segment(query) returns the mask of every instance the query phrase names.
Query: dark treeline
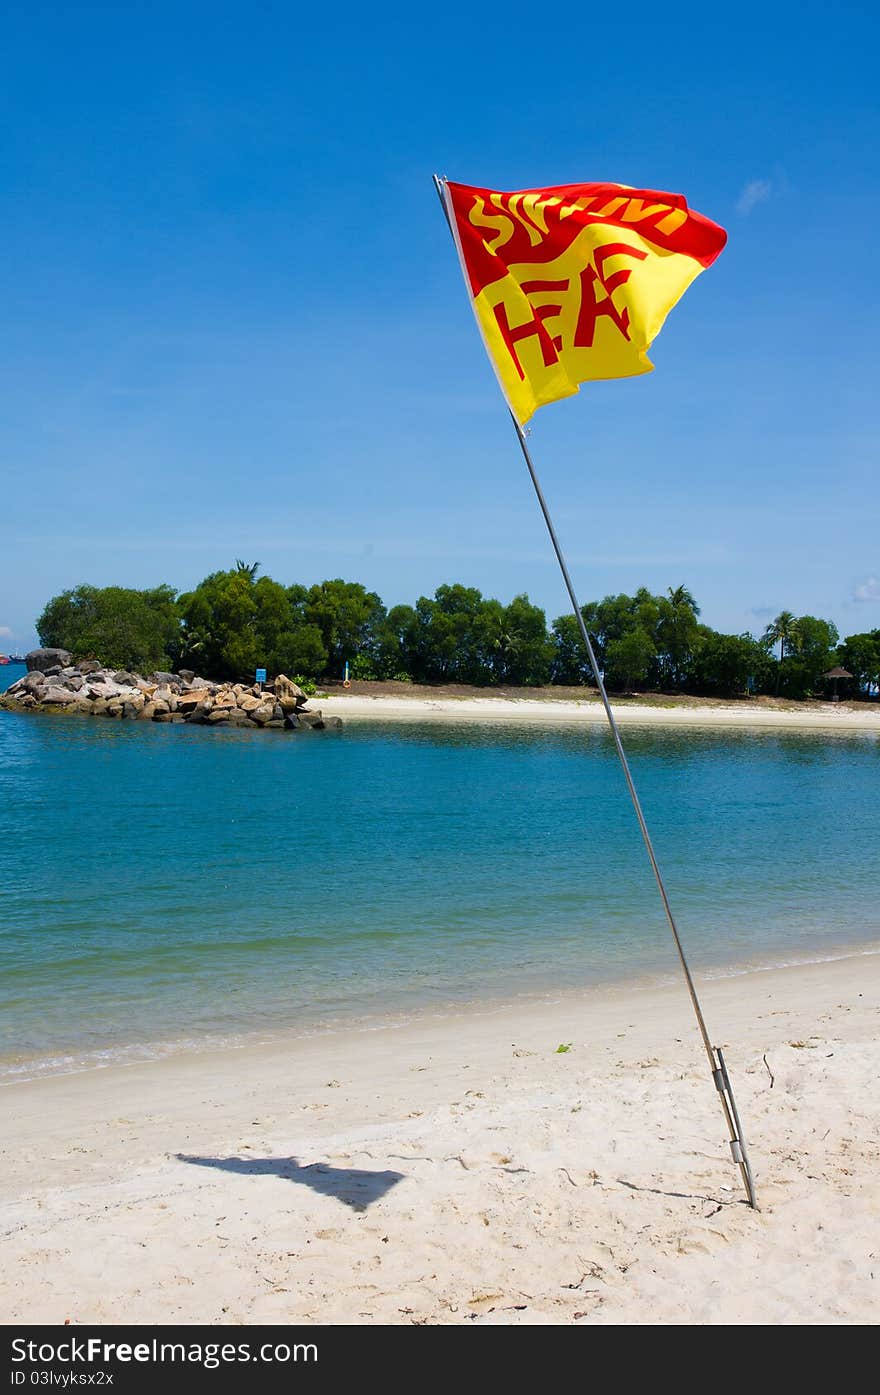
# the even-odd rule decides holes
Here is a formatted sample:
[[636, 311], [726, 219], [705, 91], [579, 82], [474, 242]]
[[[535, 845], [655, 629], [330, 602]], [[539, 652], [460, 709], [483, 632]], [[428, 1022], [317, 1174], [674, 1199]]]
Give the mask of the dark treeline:
[[[522, 594], [506, 605], [462, 584], [442, 585], [432, 597], [386, 609], [379, 596], [357, 583], [334, 579], [311, 586], [285, 585], [258, 573], [258, 564], [238, 563], [232, 570], [211, 573], [194, 590], [179, 594], [169, 585], [145, 590], [81, 585], [50, 600], [36, 624], [41, 642], [116, 666], [144, 670], [187, 667], [217, 679], [249, 678], [257, 667], [311, 678], [340, 677], [348, 660], [353, 678], [478, 685], [580, 685], [591, 683], [585, 651], [573, 615], [562, 615], [548, 628], [545, 613]], [[750, 692], [798, 698], [829, 693], [828, 670], [839, 665], [853, 675], [838, 682], [841, 696], [868, 699], [880, 685], [880, 630], [849, 636], [842, 643], [832, 621], [782, 611], [761, 636], [720, 634], [700, 622], [698, 604], [684, 586], [656, 596], [645, 589], [588, 603], [582, 611], [608, 685], [614, 692], [641, 689], [730, 697]]]

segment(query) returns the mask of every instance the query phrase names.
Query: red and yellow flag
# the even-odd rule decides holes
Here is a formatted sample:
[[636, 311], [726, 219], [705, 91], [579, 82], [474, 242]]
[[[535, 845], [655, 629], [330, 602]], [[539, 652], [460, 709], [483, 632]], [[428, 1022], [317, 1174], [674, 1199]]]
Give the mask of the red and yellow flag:
[[580, 184], [507, 193], [443, 182], [442, 192], [478, 323], [507, 401], [521, 425], [542, 405], [576, 393], [581, 382], [642, 374], [653, 369], [646, 353], [669, 312], [693, 280], [718, 257], [726, 242], [725, 230], [689, 208], [683, 196], [610, 184]]

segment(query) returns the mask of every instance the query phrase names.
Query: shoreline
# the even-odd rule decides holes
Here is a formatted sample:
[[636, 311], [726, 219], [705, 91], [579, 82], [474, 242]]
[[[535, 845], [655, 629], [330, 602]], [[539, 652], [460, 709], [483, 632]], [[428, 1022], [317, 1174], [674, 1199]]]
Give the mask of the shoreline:
[[871, 1086], [879, 1067], [880, 962], [874, 955], [762, 972], [746, 991], [740, 976], [700, 981], [712, 1038], [725, 1048], [757, 1176], [759, 1214], [744, 1205], [684, 986], [597, 990], [555, 1003], [517, 1005], [486, 1014], [218, 1052], [11, 1085], [4, 1096], [16, 1137], [5, 1158], [0, 1209], [8, 1253], [0, 1284], [1, 1320], [38, 1322], [575, 1323], [873, 1323], [876, 1319], [878, 1217], [877, 1121]]
[[[573, 987], [563, 983], [519, 990], [511, 987], [501, 995], [450, 999], [444, 1003], [359, 1012], [304, 1023], [244, 1028], [219, 1034], [207, 1031], [200, 1036], [110, 1043], [100, 1046], [33, 1053], [20, 1058], [0, 1057], [0, 1091], [30, 1083], [198, 1058], [219, 1053], [234, 1055], [255, 1050], [296, 1050], [300, 1044], [361, 1034], [380, 1034], [457, 1023], [549, 1007], [582, 1006], [597, 997], [621, 994], [641, 995], [674, 990], [680, 982], [680, 970], [670, 948], [670, 963], [667, 969], [630, 976], [600, 979]], [[802, 953], [794, 949], [788, 959], [768, 956], [765, 960], [707, 966], [691, 963], [698, 993], [707, 985], [861, 959], [880, 958], [880, 940], [872, 938]]]
[[[471, 720], [506, 723], [545, 724], [580, 722], [605, 723], [605, 712], [599, 700], [491, 697], [397, 697], [334, 693], [314, 699], [327, 714], [355, 720], [402, 721], [434, 721]], [[880, 708], [869, 708], [863, 712], [828, 703], [809, 711], [732, 706], [657, 706], [611, 703], [618, 724], [646, 727], [675, 726], [738, 729], [782, 729], [829, 732], [880, 734]]]

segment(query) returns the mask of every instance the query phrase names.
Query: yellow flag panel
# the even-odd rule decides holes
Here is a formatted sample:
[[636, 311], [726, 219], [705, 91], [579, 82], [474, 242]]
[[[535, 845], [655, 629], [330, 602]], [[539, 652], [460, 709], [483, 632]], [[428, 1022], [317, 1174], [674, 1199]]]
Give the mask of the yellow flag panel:
[[444, 198], [478, 323], [506, 399], [521, 425], [542, 405], [575, 393], [581, 382], [638, 375], [652, 370], [647, 351], [669, 312], [698, 274], [713, 262], [726, 244], [725, 230], [689, 208], [683, 196], [608, 184], [583, 184], [507, 193], [443, 182]]

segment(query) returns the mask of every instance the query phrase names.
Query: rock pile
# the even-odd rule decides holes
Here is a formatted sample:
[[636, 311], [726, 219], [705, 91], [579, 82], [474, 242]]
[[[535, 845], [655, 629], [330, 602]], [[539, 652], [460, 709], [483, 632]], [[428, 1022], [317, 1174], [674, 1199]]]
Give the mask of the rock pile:
[[27, 656], [28, 673], [0, 696], [0, 705], [8, 710], [61, 711], [119, 719], [136, 719], [167, 723], [183, 723], [292, 730], [313, 729], [338, 729], [342, 724], [338, 717], [324, 717], [320, 710], [307, 710], [307, 696], [297, 684], [282, 674], [266, 685], [253, 685], [211, 682], [186, 669], [177, 673], [155, 672], [146, 677], [123, 670], [110, 671], [91, 659], [75, 662], [67, 651], [36, 650]]

